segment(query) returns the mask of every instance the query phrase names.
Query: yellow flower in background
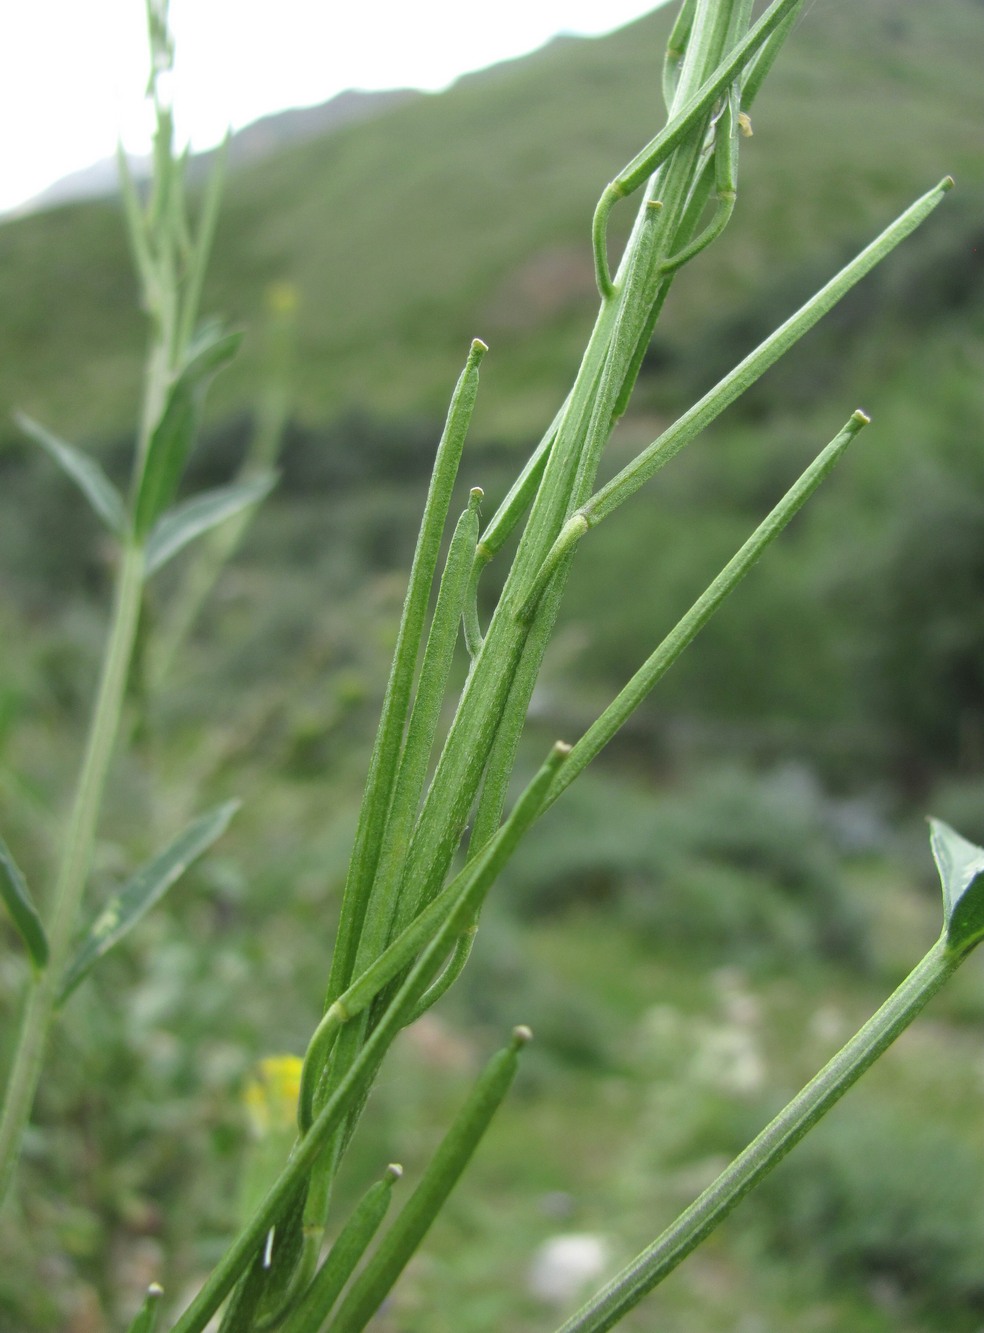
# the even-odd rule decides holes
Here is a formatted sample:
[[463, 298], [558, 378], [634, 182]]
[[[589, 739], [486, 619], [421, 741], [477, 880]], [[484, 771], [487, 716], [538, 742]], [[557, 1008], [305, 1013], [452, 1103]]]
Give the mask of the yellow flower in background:
[[285, 281], [270, 283], [265, 292], [265, 303], [268, 310], [275, 315], [286, 316], [294, 314], [299, 303], [299, 295], [297, 287], [292, 283]]
[[243, 1098], [255, 1137], [260, 1138], [287, 1130], [292, 1133], [295, 1127], [302, 1066], [302, 1058], [292, 1055], [267, 1056], [258, 1063], [256, 1076], [248, 1082], [244, 1090]]

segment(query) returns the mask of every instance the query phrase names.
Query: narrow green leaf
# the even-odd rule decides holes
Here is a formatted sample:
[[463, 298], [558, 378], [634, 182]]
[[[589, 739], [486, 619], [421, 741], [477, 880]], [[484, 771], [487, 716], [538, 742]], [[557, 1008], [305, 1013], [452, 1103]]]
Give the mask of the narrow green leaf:
[[944, 902], [944, 921], [947, 940], [951, 946], [962, 951], [984, 938], [984, 874], [984, 849], [970, 842], [941, 820], [930, 818], [931, 847], [941, 880]]
[[239, 801], [229, 801], [196, 819], [162, 852], [138, 871], [107, 904], [96, 919], [68, 967], [59, 995], [59, 1003], [63, 1003], [99, 959], [108, 952], [165, 893], [178, 879], [189, 865], [210, 847], [224, 831], [239, 806]]
[[242, 338], [240, 333], [224, 333], [218, 324], [210, 324], [204, 328], [189, 349], [184, 367], [171, 386], [163, 413], [152, 435], [136, 504], [135, 530], [138, 537], [144, 537], [173, 497], [199, 425], [206, 393], [213, 378], [235, 355]]
[[248, 480], [213, 489], [193, 497], [173, 507], [158, 519], [149, 535], [146, 550], [146, 572], [148, 576], [156, 572], [189, 543], [247, 507], [260, 501], [270, 492], [277, 480], [275, 472], [268, 472]]
[[49, 950], [47, 938], [42, 921], [35, 907], [25, 880], [4, 841], [0, 837], [0, 893], [13, 921], [27, 948], [33, 964], [38, 970], [43, 969], [48, 960]]
[[15, 412], [15, 420], [22, 430], [48, 454], [76, 484], [86, 497], [96, 513], [110, 531], [119, 536], [126, 528], [126, 512], [123, 498], [97, 462], [79, 449], [58, 437], [25, 414]]
[[144, 1303], [129, 1327], [128, 1333], [153, 1333], [156, 1326], [163, 1290], [157, 1283], [151, 1283], [147, 1290]]

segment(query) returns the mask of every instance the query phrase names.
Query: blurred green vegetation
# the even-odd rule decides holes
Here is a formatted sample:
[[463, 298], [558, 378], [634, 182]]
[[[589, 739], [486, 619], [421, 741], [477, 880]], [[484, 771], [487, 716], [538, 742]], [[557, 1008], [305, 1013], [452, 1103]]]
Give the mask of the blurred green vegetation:
[[[529, 772], [556, 735], [574, 740], [854, 405], [871, 411], [875, 425], [598, 764], [542, 822], [494, 895], [463, 981], [402, 1044], [367, 1110], [341, 1203], [394, 1158], [416, 1172], [485, 1054], [520, 1020], [537, 1032], [516, 1092], [379, 1326], [390, 1333], [549, 1329], [557, 1319], [527, 1289], [530, 1255], [557, 1232], [600, 1234], [616, 1267], [668, 1221], [899, 981], [939, 928], [922, 815], [927, 809], [984, 839], [984, 378], [984, 190], [979, 3], [811, 5], [756, 108], [735, 220], [722, 241], [679, 279], [608, 465], [613, 470], [746, 352], [912, 196], [952, 171], [960, 187], [916, 236], [662, 476], [583, 543], [520, 763]], [[229, 835], [73, 997], [58, 1031], [27, 1149], [19, 1205], [0, 1222], [0, 1331], [117, 1328], [152, 1278], [180, 1305], [234, 1227], [249, 1138], [242, 1090], [260, 1056], [303, 1049], [317, 1018], [355, 814], [441, 411], [470, 335], [491, 342], [461, 486], [483, 485], [490, 512], [564, 391], [595, 304], [586, 229], [599, 187], [658, 124], [656, 60], [669, 18], [664, 11], [603, 40], [561, 40], [539, 53], [232, 175], [206, 304], [255, 327], [270, 283], [291, 282], [301, 295], [281, 477], [159, 698], [134, 687], [127, 749], [114, 774], [89, 895], [96, 905], [192, 814], [229, 795], [245, 801]], [[972, 1331], [982, 1323], [980, 1053], [984, 976], [975, 962], [758, 1197], [624, 1325], [631, 1330]], [[105, 620], [109, 554], [76, 495], [12, 430], [0, 421], [0, 640], [0, 797], [5, 835], [33, 884], [44, 886], [79, 751]], [[93, 447], [119, 480], [128, 454], [143, 336], [117, 208], [110, 203], [69, 207], [0, 225], [0, 400]], [[191, 487], [224, 482], [249, 446], [264, 340], [256, 336], [241, 365], [216, 384], [216, 416], [188, 478]], [[23, 963], [4, 923], [0, 971], [0, 1057], [4, 1062]], [[162, 576], [144, 626], [150, 637], [181, 567]]]
[[[560, 39], [534, 55], [464, 78], [447, 93], [424, 98], [235, 172], [229, 183], [204, 305], [254, 328], [268, 283], [291, 282], [300, 294], [296, 415], [307, 424], [322, 424], [353, 408], [403, 420], [409, 413], [440, 414], [469, 338], [481, 335], [491, 346], [475, 427], [479, 435], [525, 444], [565, 393], [596, 305], [586, 232], [600, 188], [657, 129], [663, 117], [656, 71], [672, 14], [669, 6], [601, 40]], [[744, 147], [737, 211], [725, 245], [715, 247], [677, 283], [660, 339], [715, 338], [730, 365], [738, 316], [752, 323], [788, 313], [793, 299], [948, 171], [957, 179], [969, 217], [980, 219], [982, 87], [979, 75], [980, 7], [975, 0], [941, 0], [932, 6], [868, 0], [861, 6], [822, 2], [809, 6], [753, 113], [755, 135]], [[131, 428], [143, 338], [119, 210], [107, 202], [59, 209], [0, 225], [0, 397], [71, 437], [102, 438]], [[951, 278], [915, 291], [902, 258], [893, 283], [916, 325], [960, 293], [968, 312], [980, 307], [967, 288], [960, 260], [970, 263], [953, 200], [933, 223], [929, 245]], [[255, 337], [248, 352], [214, 389], [218, 412], [249, 405], [261, 350]], [[811, 401], [826, 400], [836, 386], [827, 373], [812, 379]], [[854, 309], [860, 318], [872, 301], [872, 283], [857, 292]], [[838, 337], [826, 332], [836, 363], [848, 374]], [[628, 203], [614, 214], [626, 228], [633, 212]], [[795, 364], [814, 367], [816, 355], [805, 351]], [[683, 363], [704, 369], [688, 346]]]

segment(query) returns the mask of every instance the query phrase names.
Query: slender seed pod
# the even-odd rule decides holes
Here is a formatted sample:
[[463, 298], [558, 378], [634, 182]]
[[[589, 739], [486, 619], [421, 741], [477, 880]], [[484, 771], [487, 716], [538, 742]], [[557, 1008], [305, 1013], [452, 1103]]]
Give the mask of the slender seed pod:
[[722, 603], [828, 475], [851, 442], [870, 420], [865, 414], [858, 410], [757, 527], [744, 544], [673, 628], [634, 676], [573, 747], [568, 761], [555, 780], [548, 797], [550, 805], [611, 739], [685, 649]]
[[473, 1154], [513, 1081], [518, 1065], [518, 1050], [532, 1038], [528, 1028], [516, 1027], [510, 1045], [497, 1053], [486, 1067], [436, 1152], [416, 1189], [353, 1285], [329, 1328], [329, 1333], [353, 1333], [364, 1328], [367, 1321], [383, 1301], [424, 1237]]
[[475, 339], [455, 390], [438, 451], [421, 525], [392, 666], [373, 754], [343, 902], [328, 988], [328, 1004], [339, 995], [351, 978], [383, 837], [410, 701], [413, 677], [419, 653], [425, 618], [451, 495], [478, 388], [478, 368], [487, 346]]
[[606, 300], [614, 295], [615, 287], [609, 270], [607, 254], [607, 223], [614, 205], [638, 189], [687, 138], [723, 91], [766, 43], [777, 27], [802, 4], [804, 0], [776, 0], [748, 33], [728, 54], [680, 108], [676, 108], [676, 84], [674, 80], [673, 117], [660, 133], [637, 154], [605, 189], [596, 208], [592, 230], [596, 275], [600, 295]]
[[147, 1289], [144, 1302], [128, 1328], [128, 1333], [154, 1333], [160, 1308], [160, 1304], [164, 1289], [158, 1283], [152, 1283]]
[[374, 961], [389, 941], [394, 919], [398, 916], [401, 884], [409, 838], [425, 783], [458, 638], [479, 531], [479, 507], [484, 494], [479, 487], [472, 489], [467, 507], [456, 523], [440, 585], [387, 821], [386, 830], [356, 960], [356, 974]]
[[[417, 966], [421, 969], [417, 988], [408, 992], [398, 1025], [403, 1026], [410, 1018], [461, 933], [467, 931], [476, 919], [487, 892], [542, 808], [543, 801], [571, 747], [559, 741], [516, 803], [496, 835], [437, 898], [425, 909], [327, 1011], [313, 1039], [328, 1049], [342, 1023], [365, 1010], [381, 991], [410, 966], [426, 945], [427, 949]], [[298, 1115], [302, 1134], [311, 1126], [315, 1110], [316, 1079], [309, 1069], [314, 1067], [309, 1055], [302, 1073]]]
[[372, 1241], [384, 1219], [391, 1201], [393, 1186], [402, 1175], [402, 1167], [391, 1163], [382, 1179], [375, 1182], [364, 1195], [343, 1227], [290, 1322], [289, 1333], [318, 1333], [336, 1300]]

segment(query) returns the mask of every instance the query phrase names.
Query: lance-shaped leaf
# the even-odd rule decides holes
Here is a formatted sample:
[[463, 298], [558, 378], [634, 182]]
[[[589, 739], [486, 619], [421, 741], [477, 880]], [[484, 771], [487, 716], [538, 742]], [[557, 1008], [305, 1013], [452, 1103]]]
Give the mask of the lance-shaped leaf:
[[219, 325], [211, 324], [204, 329], [190, 348], [184, 367], [171, 386], [164, 410], [151, 438], [136, 505], [135, 529], [138, 537], [144, 537], [173, 497], [200, 422], [206, 393], [214, 375], [232, 359], [241, 341], [241, 333], [224, 333]]
[[984, 849], [970, 842], [941, 820], [930, 819], [932, 851], [941, 880], [944, 903], [944, 926], [947, 940], [952, 949], [966, 951], [984, 937]]
[[248, 480], [213, 489], [195, 496], [173, 507], [158, 519], [149, 535], [146, 551], [146, 572], [148, 576], [156, 572], [189, 543], [249, 506], [262, 500], [276, 484], [276, 473], [266, 472]]
[[0, 893], [13, 921], [27, 948], [33, 964], [38, 970], [43, 969], [48, 960], [49, 950], [47, 938], [42, 922], [33, 902], [26, 882], [4, 841], [0, 837]]
[[88, 500], [96, 513], [112, 533], [122, 535], [126, 525], [126, 512], [123, 498], [97, 462], [78, 448], [61, 439], [25, 414], [15, 413], [15, 419], [20, 428], [46, 452], [76, 484]]
[[167, 848], [138, 871], [105, 906], [86, 935], [67, 969], [59, 995], [59, 1003], [63, 1003], [101, 957], [107, 953], [166, 892], [178, 879], [189, 865], [210, 847], [224, 831], [240, 803], [231, 800], [194, 820]]

